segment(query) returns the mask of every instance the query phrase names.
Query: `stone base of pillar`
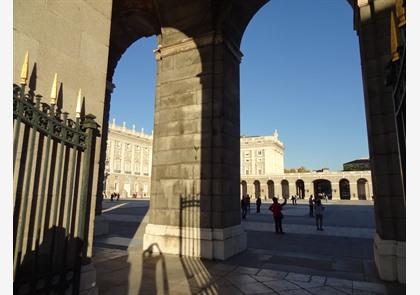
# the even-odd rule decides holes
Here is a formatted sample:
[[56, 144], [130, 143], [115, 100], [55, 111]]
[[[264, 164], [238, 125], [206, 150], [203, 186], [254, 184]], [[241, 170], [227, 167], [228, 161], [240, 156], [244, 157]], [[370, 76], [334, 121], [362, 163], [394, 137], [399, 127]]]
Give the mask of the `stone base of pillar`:
[[397, 281], [405, 284], [406, 280], [406, 273], [405, 242], [398, 241], [392, 240], [384, 240], [377, 234], [375, 234], [374, 243], [374, 253], [375, 263], [378, 270], [379, 276], [382, 280], [391, 281]]
[[87, 265], [83, 265], [81, 269], [79, 294], [84, 295], [98, 295], [98, 289], [96, 285], [96, 270], [93, 264], [91, 263]]
[[195, 228], [187, 227], [168, 226], [164, 225], [148, 224], [146, 227], [143, 242], [143, 250], [147, 250], [151, 252], [158, 252], [170, 254], [198, 257], [209, 259], [225, 260], [230, 257], [247, 249], [247, 237], [242, 225], [238, 225], [222, 229]]

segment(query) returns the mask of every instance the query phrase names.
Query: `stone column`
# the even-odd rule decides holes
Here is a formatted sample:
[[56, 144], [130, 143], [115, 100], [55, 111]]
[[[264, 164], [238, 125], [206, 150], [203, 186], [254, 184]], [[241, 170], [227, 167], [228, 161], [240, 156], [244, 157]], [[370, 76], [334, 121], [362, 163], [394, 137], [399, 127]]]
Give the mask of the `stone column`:
[[355, 23], [359, 36], [367, 122], [369, 147], [372, 176], [372, 187], [375, 203], [376, 234], [374, 241], [374, 250], [375, 260], [380, 277], [385, 280], [405, 282], [405, 234], [406, 230], [405, 201], [403, 189], [396, 130], [395, 125], [391, 87], [385, 85], [387, 72], [386, 70], [391, 60], [390, 43], [390, 18], [391, 12], [395, 7], [395, 0], [386, 0], [364, 1], [358, 0], [358, 7], [355, 11]]
[[357, 180], [353, 180], [355, 181], [350, 181], [349, 186], [350, 184], [350, 200], [357, 200], [358, 198], [358, 193]]
[[305, 190], [307, 190], [309, 191], [305, 193], [305, 199], [306, 197], [308, 200], [311, 195], [314, 196], [314, 188], [313, 181], [308, 181], [306, 182], [305, 183]]
[[246, 248], [246, 235], [241, 225], [239, 192], [240, 175], [239, 66], [241, 54], [238, 48], [221, 34], [211, 32], [192, 38], [177, 38], [178, 32], [167, 29], [159, 39], [159, 44], [156, 55], [158, 65], [153, 148], [153, 159], [150, 210], [150, 220], [145, 230], [143, 247], [168, 253], [224, 260]]
[[[261, 189], [260, 196], [261, 194], [261, 199], [268, 199], [268, 193], [269, 193], [267, 181], [266, 179], [262, 179], [264, 180], [260, 180], [261, 185]], [[255, 195], [254, 197], [256, 197]]]
[[339, 200], [340, 198], [340, 194], [339, 183], [337, 182], [331, 182], [332, 190], [332, 199], [335, 200]]
[[295, 197], [296, 193], [296, 180], [297, 179], [293, 178], [289, 181], [289, 196], [290, 198], [293, 194]]

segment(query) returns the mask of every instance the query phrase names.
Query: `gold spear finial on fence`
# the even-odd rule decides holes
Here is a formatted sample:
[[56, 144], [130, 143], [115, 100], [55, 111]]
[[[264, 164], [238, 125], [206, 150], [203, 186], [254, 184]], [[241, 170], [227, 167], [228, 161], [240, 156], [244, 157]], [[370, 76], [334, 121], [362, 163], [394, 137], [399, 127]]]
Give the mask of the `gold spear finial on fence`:
[[391, 15], [390, 26], [391, 26], [390, 31], [391, 50], [391, 54], [392, 62], [399, 60], [398, 45], [398, 30], [396, 22], [393, 11], [391, 11]]
[[79, 89], [77, 100], [76, 111], [76, 118], [80, 118], [81, 117], [82, 101], [82, 93], [80, 87]]
[[20, 78], [20, 84], [22, 85], [26, 85], [27, 83], [28, 76], [29, 60], [29, 54], [27, 50], [25, 56], [24, 60], [24, 64], [23, 62]]
[[52, 84], [50, 99], [51, 97], [50, 104], [52, 105], [56, 105], [57, 101], [58, 92], [57, 85], [57, 73], [55, 73], [54, 77], [53, 86]]
[[398, 20], [398, 26], [401, 27], [405, 25], [406, 23], [406, 11], [405, 7], [404, 2], [403, 0], [397, 0], [396, 3], [396, 13]]

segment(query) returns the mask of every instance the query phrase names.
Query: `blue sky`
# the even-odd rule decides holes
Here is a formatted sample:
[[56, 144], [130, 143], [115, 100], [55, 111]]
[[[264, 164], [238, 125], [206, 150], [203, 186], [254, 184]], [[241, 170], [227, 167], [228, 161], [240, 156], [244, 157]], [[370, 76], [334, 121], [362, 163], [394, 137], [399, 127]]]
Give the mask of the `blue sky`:
[[[345, 0], [298, 0], [292, 1], [272, 0], [261, 9], [249, 24], [241, 44], [241, 50], [244, 54], [241, 65], [241, 135], [270, 135], [277, 128], [281, 142], [285, 143], [285, 167], [304, 166], [314, 170], [325, 166], [336, 171], [342, 169], [342, 163], [358, 158], [368, 156], [367, 136], [360, 63], [357, 34], [353, 29], [352, 9]], [[117, 67], [114, 77], [116, 88], [112, 97], [110, 118], [115, 118], [119, 125], [125, 120], [128, 126], [135, 124], [137, 129], [143, 127], [149, 134], [153, 126], [153, 117], [156, 68], [153, 51], [156, 47], [156, 37], [138, 40], [124, 54]]]

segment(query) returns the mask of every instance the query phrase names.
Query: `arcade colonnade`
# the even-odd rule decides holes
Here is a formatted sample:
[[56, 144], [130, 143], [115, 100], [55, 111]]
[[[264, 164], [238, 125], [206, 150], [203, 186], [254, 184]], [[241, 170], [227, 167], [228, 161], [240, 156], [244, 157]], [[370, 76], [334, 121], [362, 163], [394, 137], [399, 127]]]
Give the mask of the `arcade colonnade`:
[[312, 194], [314, 197], [319, 193], [324, 193], [328, 195], [330, 199], [337, 200], [341, 199], [346, 200], [372, 200], [372, 183], [370, 171], [351, 171], [347, 172], [333, 172], [321, 173], [317, 172], [299, 173], [289, 173], [282, 175], [259, 177], [244, 177], [241, 179], [240, 190], [241, 188], [240, 196], [248, 194], [251, 198], [255, 198], [259, 195], [263, 199], [268, 199], [274, 196], [279, 197], [284, 197], [288, 198], [293, 195], [302, 197], [308, 199]]
[[[158, 35], [158, 43], [156, 52], [157, 74], [150, 211], [150, 221], [145, 230], [144, 247], [156, 242], [164, 252], [218, 259], [226, 259], [246, 248], [246, 235], [241, 225], [239, 202], [240, 190], [240, 164], [239, 67], [242, 55], [240, 51], [241, 38], [251, 18], [268, 0], [187, 0], [181, 2], [173, 0], [34, 1], [16, 0], [14, 4], [13, 56], [14, 64], [13, 80], [19, 81], [21, 61], [27, 50], [30, 55], [29, 73], [36, 76], [36, 84], [28, 85], [47, 98], [54, 73], [58, 73], [58, 80], [66, 98], [62, 103], [64, 110], [76, 110], [77, 91], [82, 87], [86, 112], [94, 114], [100, 126], [101, 135], [96, 145], [90, 198], [97, 199], [96, 213], [100, 215], [105, 163], [106, 137], [108, 130], [110, 101], [113, 87], [112, 78], [117, 63], [124, 51], [134, 42], [143, 37]], [[364, 90], [370, 158], [372, 169], [372, 191], [375, 198], [376, 233], [374, 251], [379, 273], [383, 279], [405, 281], [405, 199], [402, 172], [392, 97], [392, 87], [384, 84], [390, 60], [391, 14], [396, 11], [396, 0], [348, 0], [354, 12], [354, 28], [359, 38]], [[88, 256], [92, 255], [94, 217], [93, 213], [88, 224]]]

